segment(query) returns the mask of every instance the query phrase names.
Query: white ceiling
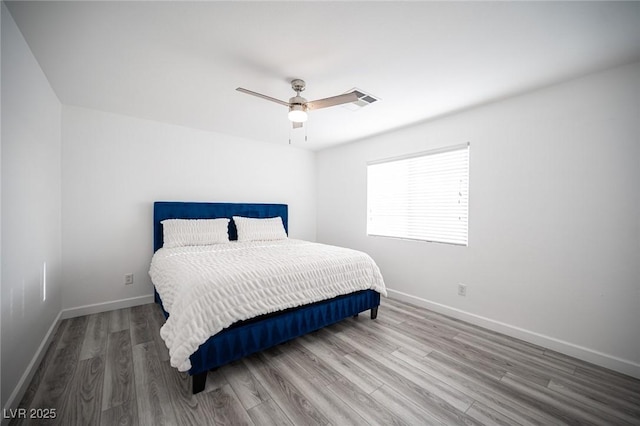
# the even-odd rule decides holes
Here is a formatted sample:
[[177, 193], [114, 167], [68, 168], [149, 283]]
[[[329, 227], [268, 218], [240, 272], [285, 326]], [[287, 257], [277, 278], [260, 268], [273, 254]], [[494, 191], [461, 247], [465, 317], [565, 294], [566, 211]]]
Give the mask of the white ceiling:
[[[287, 145], [291, 133], [296, 145], [317, 149], [355, 140], [620, 64], [640, 60], [640, 2], [564, 2], [560, 3], [486, 2], [48, 2], [5, 2], [62, 103], [81, 106]], [[290, 131], [286, 107], [234, 91], [239, 86], [285, 100], [294, 95], [289, 80], [302, 77], [308, 84], [303, 96], [311, 100], [339, 94], [356, 87], [379, 97], [382, 101], [357, 111], [336, 107], [311, 112], [307, 128], [308, 142], [302, 140], [303, 131]]]

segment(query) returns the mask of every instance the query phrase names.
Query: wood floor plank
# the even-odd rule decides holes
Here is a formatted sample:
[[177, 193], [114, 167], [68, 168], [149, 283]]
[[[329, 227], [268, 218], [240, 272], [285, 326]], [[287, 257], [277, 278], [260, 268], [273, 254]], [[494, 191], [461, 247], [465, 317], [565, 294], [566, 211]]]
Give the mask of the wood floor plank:
[[100, 424], [101, 419], [102, 395], [104, 372], [104, 356], [93, 356], [93, 357], [79, 361], [75, 374], [68, 392], [65, 395], [64, 401], [61, 407], [61, 414], [59, 418], [60, 424], [67, 425], [93, 425]]
[[105, 354], [109, 324], [109, 312], [104, 312], [90, 315], [89, 316], [86, 332], [80, 354], [80, 360], [85, 360], [97, 356], [101, 356]]
[[479, 424], [473, 420], [469, 418], [460, 410], [448, 403], [438, 396], [433, 394], [428, 390], [424, 389], [413, 381], [398, 373], [387, 366], [385, 362], [380, 362], [365, 354], [357, 352], [346, 357], [351, 360], [363, 369], [372, 374], [376, 374], [385, 384], [416, 404], [426, 406], [433, 416], [444, 423], [451, 424], [463, 423], [472, 424]]
[[76, 370], [78, 367], [79, 355], [86, 329], [87, 321], [87, 317], [81, 317], [66, 320], [65, 328], [51, 362], [31, 404], [32, 408], [48, 408], [61, 407], [64, 401], [64, 397], [72, 385], [72, 380]]
[[[88, 316], [83, 316], [62, 320], [65, 324], [65, 330], [57, 346], [58, 349], [68, 346], [77, 346], [82, 344], [88, 323]], [[77, 348], [79, 352], [80, 347]]]
[[213, 390], [219, 389], [229, 384], [223, 371], [229, 366], [224, 366], [217, 369], [209, 371], [207, 377], [206, 384], [205, 388], [203, 392], [209, 392]]
[[176, 416], [176, 421], [175, 425], [185, 426], [205, 424], [213, 424], [212, 419], [213, 415], [212, 408], [209, 404], [209, 400], [201, 396], [193, 395], [191, 391], [191, 377], [186, 373], [180, 372], [173, 368], [164, 361], [159, 364], [165, 379], [167, 396], [172, 408], [173, 412], [182, 414]]
[[[575, 391], [591, 397], [601, 401], [610, 401], [610, 405], [614, 406], [618, 406], [622, 409], [632, 413], [634, 409], [628, 407], [636, 407], [640, 408], [640, 392], [635, 392], [617, 385], [615, 379], [611, 380], [603, 380], [599, 378], [594, 378], [587, 375], [572, 373], [567, 373], [562, 367], [560, 371], [555, 371], [549, 376], [562, 386], [574, 389]], [[607, 373], [602, 367], [593, 366], [583, 361], [572, 358], [565, 355], [557, 354], [563, 367], [569, 364], [574, 364], [578, 369], [578, 366], [584, 366], [589, 370], [601, 370]], [[620, 373], [610, 372], [607, 374], [617, 375]], [[550, 356], [547, 362], [555, 358]]]
[[294, 385], [281, 375], [279, 371], [272, 366], [264, 362], [257, 356], [251, 356], [244, 359], [243, 361], [255, 377], [260, 381], [262, 385], [294, 424], [319, 424], [323, 425], [329, 422], [302, 394]]
[[133, 399], [135, 394], [134, 387], [134, 379], [133, 358], [129, 328], [112, 333], [108, 336], [104, 384], [102, 404], [102, 409], [106, 410], [128, 402]]
[[300, 365], [294, 362], [289, 362], [288, 358], [283, 357], [271, 363], [278, 371], [280, 375], [291, 383], [295, 385], [299, 392], [320, 412], [327, 418], [330, 424], [341, 425], [352, 425], [367, 424], [361, 416], [332, 392], [327, 392], [324, 385], [315, 382], [304, 377], [309, 373]]
[[430, 313], [430, 312], [422, 308], [416, 307], [415, 306], [388, 298], [381, 298], [381, 307], [385, 310], [391, 310], [396, 311], [399, 315], [404, 316], [405, 320], [408, 318], [412, 318], [420, 320], [424, 320]]
[[380, 323], [376, 320], [366, 322], [356, 321], [352, 322], [356, 329], [361, 330], [364, 328], [368, 329], [381, 339], [388, 342], [390, 345], [408, 350], [414, 353], [418, 356], [425, 356], [434, 349], [421, 341], [401, 333], [393, 328]]
[[483, 368], [469, 365], [450, 355], [434, 351], [419, 362], [433, 370], [430, 371], [446, 371], [450, 383], [461, 382], [463, 387], [476, 399], [499, 411], [523, 424], [542, 425], [549, 425], [564, 424], [561, 418], [553, 415], [553, 410], [544, 403], [505, 385], [500, 379], [495, 379], [491, 374], [487, 374]]
[[249, 410], [255, 406], [270, 400], [270, 396], [258, 380], [254, 377], [246, 366], [241, 361], [237, 361], [228, 365], [223, 371], [224, 376], [238, 397], [245, 409]]
[[[233, 391], [229, 391], [230, 387], [223, 375], [216, 375], [207, 379], [205, 390], [195, 395], [192, 394], [192, 378], [186, 373], [178, 371], [167, 362], [160, 362], [159, 366], [163, 374], [168, 398], [176, 415], [176, 425], [200, 425], [213, 424], [216, 417], [216, 409], [220, 411], [219, 417], [223, 419], [228, 417], [235, 418], [241, 423], [246, 424], [247, 415]], [[223, 394], [229, 396], [228, 406], [219, 406], [221, 401], [212, 395], [224, 388], [225, 390]], [[234, 405], [240, 405], [240, 410], [245, 414], [232, 414], [239, 409]]]
[[124, 330], [128, 330], [130, 327], [130, 308], [124, 308], [115, 310], [109, 312], [109, 333], [111, 333]]
[[633, 392], [633, 391], [618, 385], [615, 380], [608, 380], [604, 378], [596, 378], [589, 375], [581, 374], [577, 366], [577, 371], [571, 375], [559, 375], [555, 378], [569, 382], [576, 386], [590, 389], [599, 394], [606, 394], [624, 403], [640, 407], [640, 392]]
[[410, 425], [444, 425], [444, 423], [433, 417], [429, 411], [407, 399], [399, 393], [387, 385], [384, 385], [374, 391], [371, 395], [373, 399], [377, 400], [380, 405], [386, 408], [404, 422]]
[[[396, 377], [402, 376], [419, 386], [429, 394], [443, 402], [437, 401], [439, 405], [449, 404], [460, 412], [466, 411], [474, 401], [469, 396], [451, 387], [444, 381], [438, 380], [424, 371], [418, 370], [396, 357], [389, 353], [383, 352], [368, 351], [369, 342], [365, 339], [361, 339], [351, 344], [358, 349], [361, 353], [366, 354], [374, 360], [390, 369], [395, 373]], [[342, 333], [338, 333], [335, 337], [344, 338]]]
[[153, 341], [153, 335], [150, 328], [154, 324], [152, 323], [150, 327], [150, 320], [151, 312], [150, 305], [143, 305], [132, 307], [130, 313], [130, 325], [132, 344], [134, 346], [143, 343]]
[[481, 348], [486, 351], [503, 356], [512, 360], [517, 360], [531, 366], [535, 365], [538, 370], [549, 372], [550, 375], [554, 375], [559, 370], [566, 373], [572, 374], [575, 370], [575, 366], [560, 360], [556, 361], [552, 361], [541, 354], [534, 355], [508, 347], [501, 345], [497, 345], [491, 340], [485, 339], [481, 336], [473, 336], [466, 333], [461, 333], [454, 337], [454, 340], [463, 342], [469, 345]]
[[525, 425], [546, 425], [559, 423], [556, 419], [540, 415], [536, 410], [521, 404], [519, 401], [512, 399], [510, 394], [500, 392], [500, 382], [489, 377], [484, 377], [468, 367], [462, 366], [456, 369], [441, 363], [429, 356], [421, 359], [414, 359], [404, 351], [399, 350], [391, 354], [401, 359], [416, 369], [424, 371], [462, 392], [466, 393], [477, 402], [481, 402], [508, 417], [514, 419], [514, 423]]
[[556, 379], [552, 379], [549, 384], [548, 388], [573, 400], [578, 401], [586, 405], [596, 408], [600, 411], [609, 415], [613, 419], [619, 419], [627, 422], [630, 424], [640, 424], [640, 407], [629, 404], [625, 404], [624, 401], [609, 397], [609, 395], [593, 392], [587, 388], [577, 387], [572, 383]]
[[288, 360], [304, 369], [311, 378], [310, 382], [311, 382], [319, 386], [323, 386], [333, 382], [342, 376], [327, 363], [316, 356], [313, 352], [308, 350], [303, 344], [297, 340], [292, 341], [285, 355]]
[[163, 372], [153, 343], [148, 342], [136, 345], [132, 348], [134, 369], [135, 385], [135, 391], [138, 403], [138, 410], [139, 422], [142, 426], [146, 424], [155, 426], [164, 425], [174, 425], [177, 423], [174, 410], [171, 409], [171, 404], [167, 394], [166, 384], [164, 380]]
[[416, 329], [433, 336], [448, 340], [454, 337], [460, 333], [460, 330], [438, 321], [435, 321], [430, 318], [425, 318], [427, 319], [419, 320], [409, 319], [402, 324], [404, 326]]
[[638, 400], [640, 393], [636, 394], [623, 392], [619, 392], [618, 389], [611, 389], [606, 386], [606, 382], [600, 381], [596, 383], [573, 375], [565, 375], [567, 376], [554, 377], [551, 381], [548, 387], [553, 388], [558, 387], [557, 391], [562, 392], [569, 392], [605, 403], [632, 416], [640, 416], [640, 400]]
[[[612, 402], [614, 407], [618, 404], [621, 407], [640, 407], [640, 392], [634, 392], [626, 388], [618, 386], [616, 378], [609, 380], [582, 375], [577, 371], [570, 373], [556, 370], [550, 377], [558, 382], [563, 386], [571, 388], [588, 396], [590, 395], [600, 401], [607, 400]], [[564, 367], [567, 363], [572, 363], [576, 365], [576, 370], [581, 365], [585, 365], [588, 370], [602, 370], [606, 374], [617, 375], [620, 373], [612, 372], [608, 373], [600, 367], [596, 366], [591, 366], [582, 361], [565, 356], [560, 361]]]
[[562, 353], [549, 349], [544, 349], [544, 357], [558, 360], [576, 367], [574, 374], [594, 383], [601, 383], [606, 384], [612, 388], [617, 388], [621, 391], [626, 393], [630, 396], [640, 397], [640, 387], [638, 384], [638, 379], [634, 378], [622, 373], [614, 371]]
[[[594, 408], [575, 400], [573, 400], [534, 383], [528, 382], [522, 378], [508, 373], [501, 380], [504, 384], [544, 403], [549, 407], [553, 407], [553, 411], [566, 422], [570, 424], [610, 425], [612, 419], [607, 415]], [[616, 424], [631, 424], [623, 421], [617, 421]]]
[[139, 419], [137, 409], [137, 401], [133, 399], [120, 405], [107, 409], [102, 412], [100, 426], [135, 426], [139, 425]]
[[300, 339], [300, 343], [319, 356], [334, 369], [356, 386], [366, 393], [371, 393], [381, 386], [382, 382], [370, 374], [366, 372], [342, 355], [340, 351], [336, 351], [337, 345], [333, 345], [331, 341], [327, 339], [305, 337]]
[[560, 368], [550, 373], [546, 367], [532, 361], [528, 362], [517, 357], [513, 357], [494, 347], [490, 347], [482, 346], [464, 339], [462, 334], [452, 339], [456, 342], [462, 344], [466, 347], [474, 348], [476, 352], [489, 361], [503, 368], [506, 372], [510, 372], [542, 386], [547, 386], [553, 374], [561, 374]]
[[319, 330], [311, 334], [303, 337], [311, 337], [315, 340], [320, 341], [330, 346], [331, 351], [338, 354], [343, 356], [355, 352], [356, 350], [353, 346], [342, 340], [338, 339], [331, 340], [330, 337], [341, 330], [335, 326], [332, 326], [327, 328]]
[[518, 422], [483, 404], [476, 401], [467, 411], [466, 414], [481, 423], [486, 425], [507, 426], [521, 425]]
[[266, 426], [284, 426], [288, 425], [293, 426], [293, 424], [279, 406], [272, 400], [267, 400], [255, 406], [248, 410], [248, 413], [255, 425]]
[[525, 353], [540, 355], [544, 354], [545, 349], [537, 345], [496, 332], [491, 330], [485, 329], [476, 325], [467, 323], [461, 320], [443, 315], [435, 312], [430, 312], [426, 317], [432, 322], [444, 324], [458, 330], [462, 333], [466, 333], [474, 336], [478, 336], [491, 341], [501, 346], [508, 347], [518, 350]]
[[[457, 390], [446, 383], [430, 375], [422, 370], [416, 369], [399, 358], [387, 353], [379, 353], [368, 351], [366, 342], [354, 342], [354, 345], [364, 354], [371, 359], [388, 369], [394, 377], [394, 381], [386, 384], [393, 386], [403, 378], [403, 384], [406, 386], [411, 381], [411, 387], [415, 390], [420, 389], [419, 395], [414, 398], [416, 401], [426, 396], [433, 401], [433, 403], [443, 407], [450, 407], [450, 411], [455, 412], [465, 412], [472, 404], [474, 400], [464, 393]], [[337, 336], [342, 337], [339, 333]]]
[[583, 377], [596, 382], [606, 382], [611, 386], [619, 389], [622, 391], [627, 391], [635, 395], [640, 394], [640, 380], [635, 379], [620, 373], [608, 370], [605, 370], [596, 366], [592, 366], [588, 368], [581, 366], [577, 366], [574, 374], [579, 377]]
[[503, 361], [495, 362], [491, 357], [475, 348], [463, 344], [459, 342], [454, 342], [436, 337], [415, 329], [404, 326], [394, 326], [393, 328], [400, 332], [420, 341], [429, 346], [433, 347], [435, 351], [447, 354], [454, 357], [464, 363], [471, 366], [480, 367], [488, 374], [492, 375], [495, 379], [500, 379], [507, 371]]
[[545, 369], [531, 363], [525, 362], [504, 354], [504, 351], [496, 350], [470, 342], [465, 341], [461, 333], [449, 338], [445, 335], [434, 335], [427, 333], [420, 333], [420, 327], [414, 327], [404, 330], [404, 332], [420, 336], [428, 343], [442, 353], [456, 354], [461, 359], [463, 359], [473, 365], [481, 364], [486, 371], [493, 371], [496, 378], [502, 377], [506, 372], [510, 372], [545, 387], [549, 383], [550, 375]]
[[234, 426], [251, 425], [255, 425], [250, 417], [229, 385], [227, 385], [209, 392], [200, 394], [195, 396], [197, 398], [206, 399], [210, 399], [213, 409], [212, 424], [223, 426], [224, 425]]
[[367, 422], [372, 425], [410, 425], [394, 414], [386, 407], [379, 404], [375, 398], [363, 392], [346, 379], [341, 379], [331, 384], [327, 388], [339, 397], [361, 417]]
[[340, 332], [333, 335], [338, 336], [342, 336], [342, 340], [346, 343], [351, 344], [352, 342], [356, 342], [362, 339], [366, 339], [367, 344], [372, 352], [385, 352], [389, 353], [398, 349], [400, 345], [388, 341], [382, 338], [369, 328], [365, 327], [358, 329], [357, 324], [353, 324], [357, 321], [345, 320], [343, 327]]

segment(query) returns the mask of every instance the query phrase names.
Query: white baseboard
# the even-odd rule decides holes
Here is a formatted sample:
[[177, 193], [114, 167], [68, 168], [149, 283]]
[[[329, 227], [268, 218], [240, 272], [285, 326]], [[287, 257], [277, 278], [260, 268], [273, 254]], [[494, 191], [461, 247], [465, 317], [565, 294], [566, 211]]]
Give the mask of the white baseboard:
[[63, 309], [61, 312], [61, 319], [66, 319], [70, 318], [115, 310], [130, 307], [151, 303], [155, 300], [153, 295], [145, 295], [147, 296], [142, 296], [114, 301], [81, 306], [79, 307]]
[[488, 318], [474, 314], [395, 290], [387, 289], [390, 298], [405, 302], [437, 312], [478, 326], [510, 336], [574, 357], [633, 377], [640, 378], [640, 364], [568, 342], [534, 332]]
[[[15, 409], [24, 395], [50, 343], [57, 326], [61, 320], [86, 315], [103, 312], [145, 304], [151, 303], [155, 300], [153, 295], [147, 295], [126, 299], [71, 308], [61, 310], [54, 320], [32, 359], [18, 383], [16, 387], [8, 399], [3, 412], [6, 413], [10, 408]], [[7, 424], [9, 420], [3, 417], [2, 424]]]

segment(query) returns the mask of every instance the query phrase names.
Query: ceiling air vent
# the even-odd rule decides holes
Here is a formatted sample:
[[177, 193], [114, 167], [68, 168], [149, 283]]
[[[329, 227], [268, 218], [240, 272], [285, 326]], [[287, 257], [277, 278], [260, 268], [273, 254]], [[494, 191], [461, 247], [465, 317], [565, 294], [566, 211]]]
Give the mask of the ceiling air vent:
[[353, 111], [359, 110], [380, 100], [374, 96], [359, 89], [354, 88], [345, 93], [355, 92], [358, 96], [358, 100], [354, 102], [349, 103], [342, 105], [343, 107]]

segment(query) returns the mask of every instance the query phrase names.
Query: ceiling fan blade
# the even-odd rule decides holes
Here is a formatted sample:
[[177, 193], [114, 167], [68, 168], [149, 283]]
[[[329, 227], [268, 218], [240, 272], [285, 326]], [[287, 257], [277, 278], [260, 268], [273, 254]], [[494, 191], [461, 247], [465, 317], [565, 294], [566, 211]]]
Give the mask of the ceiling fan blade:
[[251, 95], [283, 105], [288, 107], [290, 106], [289, 102], [286, 102], [269, 96], [265, 95], [246, 89], [239, 87], [236, 90], [240, 92], [245, 93]]
[[355, 91], [349, 93], [335, 96], [317, 100], [313, 101], [307, 102], [307, 108], [310, 110], [314, 110], [353, 102], [357, 101], [359, 98]]
[[302, 128], [303, 127], [303, 123], [301, 122], [294, 122], [296, 121], [292, 122], [292, 128], [294, 129], [298, 128]]

